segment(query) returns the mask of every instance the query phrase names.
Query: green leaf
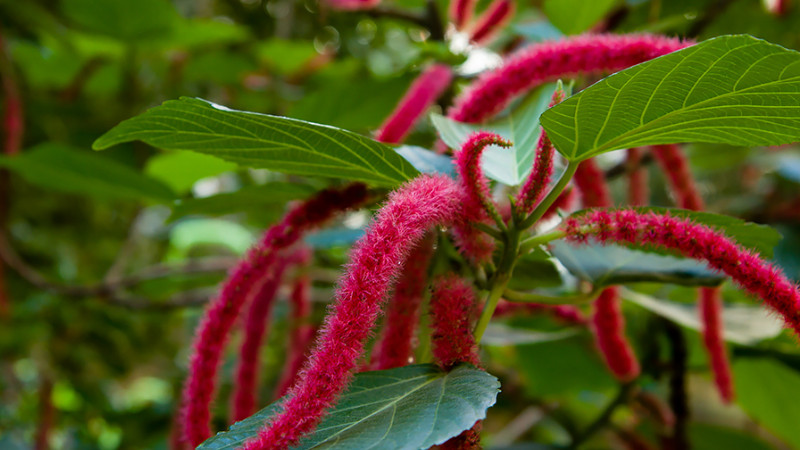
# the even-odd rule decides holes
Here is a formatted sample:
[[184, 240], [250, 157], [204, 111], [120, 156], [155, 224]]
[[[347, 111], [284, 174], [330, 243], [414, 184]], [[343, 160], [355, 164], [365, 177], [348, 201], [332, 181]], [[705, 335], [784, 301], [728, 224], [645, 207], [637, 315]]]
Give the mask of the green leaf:
[[800, 435], [797, 431], [797, 419], [800, 415], [800, 374], [777, 361], [765, 358], [739, 358], [734, 362], [733, 371], [737, 389], [737, 402], [748, 415], [766, 428], [779, 436], [794, 448], [800, 447]]
[[437, 173], [455, 177], [455, 170], [452, 158], [448, 156], [436, 153], [421, 147], [406, 145], [396, 147], [395, 151], [399, 154], [418, 170], [422, 173]]
[[237, 223], [218, 219], [195, 219], [177, 223], [170, 231], [170, 247], [168, 259], [176, 260], [188, 257], [193, 247], [201, 245], [209, 245], [226, 247], [237, 255], [242, 255], [252, 246], [256, 239], [255, 235], [249, 230]]
[[689, 424], [688, 434], [693, 450], [717, 450], [723, 448], [727, 448], [741, 450], [769, 450], [774, 448], [754, 435], [748, 434], [741, 430], [693, 422]]
[[234, 192], [218, 194], [206, 197], [178, 201], [174, 208], [169, 220], [174, 220], [188, 215], [199, 214], [210, 216], [219, 216], [236, 213], [266, 210], [278, 206], [283, 210], [283, 205], [289, 201], [306, 198], [316, 191], [310, 186], [290, 183], [275, 182], [263, 185], [246, 187]]
[[121, 143], [138, 139], [157, 147], [173, 150], [188, 150], [208, 154], [246, 166], [263, 168], [291, 174], [341, 178], [392, 187], [419, 174], [411, 165], [389, 147], [363, 136], [341, 129], [288, 118], [234, 110], [199, 99], [183, 97], [179, 100], [171, 100], [121, 123], [95, 141], [93, 148], [100, 150]]
[[493, 122], [481, 125], [462, 123], [437, 114], [432, 114], [431, 119], [442, 139], [450, 148], [459, 149], [471, 134], [478, 131], [491, 131], [511, 141], [514, 145], [510, 148], [491, 146], [485, 150], [482, 163], [486, 176], [509, 186], [519, 185], [526, 179], [532, 168], [537, 142], [541, 132], [539, 117], [549, 104], [556, 86], [555, 82], [541, 88], [508, 116]]
[[[725, 340], [743, 345], [752, 345], [764, 340], [773, 338], [781, 333], [783, 326], [783, 322], [761, 306], [752, 306], [740, 304], [726, 304], [723, 309], [722, 315], [724, 335]], [[622, 289], [622, 297], [652, 312], [693, 330], [700, 331], [703, 327], [700, 321], [700, 315], [696, 304], [684, 304], [656, 298], [626, 289]]]
[[[336, 406], [318, 427], [316, 432], [302, 441], [296, 449], [325, 448], [345, 448], [351, 450], [374, 448], [387, 449], [424, 449], [443, 442], [469, 428], [477, 421], [485, 417], [485, 411], [494, 404], [500, 385], [494, 376], [468, 365], [461, 365], [447, 373], [433, 365], [423, 364], [382, 371], [358, 373]], [[229, 431], [220, 433], [204, 442], [198, 449], [216, 450], [239, 448], [244, 441], [254, 436], [279, 407], [278, 401], [248, 418], [232, 425]]]
[[[687, 218], [696, 223], [708, 226], [722, 232], [727, 236], [746, 248], [758, 252], [762, 257], [771, 258], [773, 254], [773, 250], [782, 239], [781, 234], [776, 230], [768, 226], [745, 221], [735, 217], [712, 213], [673, 208], [655, 207], [638, 207], [634, 209], [642, 214], [650, 212], [664, 215], [668, 214], [674, 217]], [[592, 210], [581, 210], [573, 213], [570, 217], [578, 217], [588, 213]], [[613, 213], [617, 208], [608, 208], [609, 213]], [[620, 208], [627, 210], [632, 208]]]
[[617, 0], [546, 0], [543, 5], [543, 9], [549, 21], [565, 34], [577, 34], [589, 29], [606, 15], [617, 2]]
[[160, 182], [144, 175], [129, 167], [118, 162], [91, 152], [83, 151], [58, 143], [44, 143], [15, 157], [0, 156], [0, 165], [18, 174], [31, 183], [44, 188], [65, 192], [90, 196], [101, 199], [131, 199], [138, 200], [149, 199], [167, 202], [176, 196], [169, 188]]
[[715, 286], [721, 283], [726, 277], [711, 270], [703, 263], [694, 260], [642, 251], [614, 244], [605, 245], [593, 244], [576, 246], [563, 241], [557, 241], [552, 244], [552, 253], [572, 274], [581, 279], [597, 285], [605, 286], [635, 282], [657, 282], [691, 286]]
[[578, 332], [574, 329], [569, 329], [553, 332], [530, 330], [519, 328], [497, 323], [490, 323], [487, 328], [481, 340], [481, 345], [496, 346], [506, 346], [541, 343], [561, 340], [575, 336]]
[[519, 257], [515, 266], [513, 277], [509, 282], [508, 287], [514, 290], [531, 290], [544, 287], [554, 287], [561, 286], [563, 282], [562, 278], [552, 258], [552, 256], [540, 248], [535, 248], [533, 251]]
[[173, 25], [178, 21], [179, 17], [171, 3], [165, 0], [117, 0], [105, 1], [100, 6], [96, 0], [61, 0], [61, 7], [64, 15], [79, 25], [91, 31], [104, 34], [127, 41], [157, 37], [162, 37], [170, 32]]
[[570, 161], [580, 161], [610, 150], [648, 145], [687, 142], [702, 142], [754, 146], [784, 144], [800, 140], [800, 53], [745, 35], [715, 38], [632, 67], [608, 77], [545, 112], [540, 119], [555, 147]]

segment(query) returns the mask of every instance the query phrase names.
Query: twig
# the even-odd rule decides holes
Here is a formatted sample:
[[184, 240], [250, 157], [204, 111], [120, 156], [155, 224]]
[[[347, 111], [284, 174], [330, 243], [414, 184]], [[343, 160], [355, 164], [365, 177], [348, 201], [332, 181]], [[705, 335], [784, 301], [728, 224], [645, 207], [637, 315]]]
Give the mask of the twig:
[[677, 450], [690, 448], [686, 429], [690, 414], [686, 389], [686, 380], [688, 353], [686, 341], [681, 328], [671, 321], [663, 319], [663, 328], [670, 346], [671, 372], [669, 379], [669, 404], [675, 417], [675, 422], [672, 434], [668, 439], [665, 448]]

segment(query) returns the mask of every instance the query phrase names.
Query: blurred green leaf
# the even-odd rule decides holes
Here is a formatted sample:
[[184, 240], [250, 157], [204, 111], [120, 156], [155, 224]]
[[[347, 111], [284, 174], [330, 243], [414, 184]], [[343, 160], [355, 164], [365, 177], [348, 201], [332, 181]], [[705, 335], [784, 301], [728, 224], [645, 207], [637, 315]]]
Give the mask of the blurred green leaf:
[[[426, 448], [441, 443], [469, 428], [478, 420], [485, 417], [487, 409], [494, 404], [500, 385], [494, 376], [468, 365], [461, 365], [447, 373], [433, 365], [426, 364], [381, 371], [359, 373], [331, 411], [317, 428], [316, 432], [304, 439], [296, 449], [335, 447], [355, 450], [373, 448], [392, 449], [409, 448]], [[228, 432], [222, 432], [204, 442], [198, 449], [216, 450], [238, 448], [246, 440], [256, 435], [280, 405], [276, 402], [247, 419], [233, 424]]]
[[789, 368], [777, 361], [765, 358], [738, 358], [733, 365], [733, 376], [736, 381], [737, 403], [748, 415], [764, 427], [782, 438], [785, 442], [794, 447], [800, 447], [800, 436], [797, 432], [797, 419], [800, 415], [800, 373]]
[[718, 37], [621, 71], [595, 84], [545, 112], [540, 120], [555, 146], [569, 161], [580, 161], [611, 150], [648, 145], [684, 142], [702, 142], [752, 146], [777, 145], [800, 140], [800, 53], [745, 35]]
[[108, 0], [98, 4], [97, 0], [61, 0], [61, 9], [65, 16], [85, 29], [128, 41], [132, 41], [157, 37], [162, 37], [168, 34], [179, 17], [171, 3], [165, 0]]
[[238, 255], [243, 255], [255, 241], [255, 236], [251, 231], [234, 222], [217, 219], [192, 219], [176, 223], [170, 231], [170, 242], [171, 248], [167, 259], [176, 260], [186, 258], [194, 247], [200, 245], [216, 245], [226, 247]]
[[407, 160], [413, 166], [422, 173], [437, 173], [455, 177], [455, 169], [453, 163], [453, 159], [449, 156], [441, 154], [416, 146], [403, 145], [395, 149], [397, 153]]
[[481, 340], [481, 345], [496, 346], [505, 346], [540, 343], [555, 341], [564, 339], [575, 336], [577, 331], [573, 329], [568, 329], [555, 332], [548, 332], [529, 330], [521, 328], [517, 328], [502, 324], [493, 323], [488, 326], [484, 335]]
[[124, 121], [95, 141], [94, 148], [98, 150], [138, 139], [154, 146], [172, 150], [190, 150], [212, 155], [247, 166], [264, 168], [292, 174], [341, 178], [367, 182], [380, 186], [393, 186], [416, 176], [419, 172], [387, 146], [349, 131], [293, 119], [234, 110], [202, 100], [183, 97], [179, 100], [171, 100], [136, 117]]
[[773, 449], [773, 447], [757, 437], [736, 429], [706, 424], [698, 423], [693, 421], [689, 424], [688, 431], [688, 436], [694, 450], [717, 450], [723, 448], [727, 448], [739, 450], [768, 450]]
[[299, 70], [302, 66], [312, 58], [318, 55], [312, 42], [306, 41], [293, 41], [275, 38], [259, 43], [255, 48], [257, 58], [271, 70], [278, 74], [287, 75]]
[[276, 208], [283, 210], [285, 204], [292, 200], [302, 199], [309, 196], [315, 192], [314, 188], [308, 185], [276, 182], [263, 185], [246, 187], [234, 192], [219, 194], [201, 198], [181, 200], [174, 206], [170, 220], [174, 220], [188, 215], [199, 214], [210, 216], [217, 216], [252, 211], [259, 211], [271, 208]]
[[565, 34], [579, 34], [589, 29], [604, 17], [618, 2], [618, 0], [545, 0], [543, 9], [549, 21]]
[[182, 194], [190, 191], [194, 184], [201, 179], [215, 176], [225, 172], [237, 170], [237, 165], [209, 155], [187, 151], [175, 151], [162, 153], [149, 158], [145, 167], [145, 173], [154, 178], [159, 180], [168, 185], [176, 192]]
[[169, 201], [176, 196], [168, 187], [161, 183], [113, 160], [91, 152], [83, 151], [59, 143], [44, 143], [15, 157], [0, 156], [0, 165], [18, 174], [33, 184], [48, 189], [90, 196], [101, 199], [121, 199]]

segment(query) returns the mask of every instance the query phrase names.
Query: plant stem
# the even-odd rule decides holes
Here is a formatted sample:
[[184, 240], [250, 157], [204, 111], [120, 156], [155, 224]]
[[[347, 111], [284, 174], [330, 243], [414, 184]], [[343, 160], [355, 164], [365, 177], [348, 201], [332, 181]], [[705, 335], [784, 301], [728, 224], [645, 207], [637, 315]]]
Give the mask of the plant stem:
[[525, 254], [532, 250], [536, 247], [543, 244], [549, 243], [549, 242], [563, 238], [566, 236], [566, 232], [559, 230], [553, 230], [553, 231], [546, 233], [540, 235], [534, 236], [523, 241], [520, 246], [520, 254]]
[[536, 223], [546, 212], [549, 208], [556, 200], [566, 187], [569, 181], [571, 180], [577, 169], [581, 161], [570, 161], [565, 170], [554, 187], [527, 218], [523, 220], [519, 227], [522, 230], [528, 229]]
[[627, 402], [633, 390], [636, 386], [636, 379], [635, 380], [622, 384], [617, 395], [606, 407], [594, 421], [581, 433], [573, 440], [569, 447], [571, 449], [576, 449], [598, 431], [608, 424], [617, 407], [621, 406]]
[[503, 235], [504, 247], [502, 257], [492, 280], [491, 289], [478, 322], [475, 328], [474, 334], [476, 343], [479, 343], [489, 323], [510, 279], [519, 252], [520, 238], [520, 231], [514, 228], [510, 228]]
[[569, 296], [551, 296], [532, 293], [527, 293], [506, 289], [503, 293], [503, 297], [510, 301], [525, 303], [558, 304], [570, 304], [574, 305], [590, 303], [597, 297], [601, 290], [599, 289], [594, 289], [588, 292]]

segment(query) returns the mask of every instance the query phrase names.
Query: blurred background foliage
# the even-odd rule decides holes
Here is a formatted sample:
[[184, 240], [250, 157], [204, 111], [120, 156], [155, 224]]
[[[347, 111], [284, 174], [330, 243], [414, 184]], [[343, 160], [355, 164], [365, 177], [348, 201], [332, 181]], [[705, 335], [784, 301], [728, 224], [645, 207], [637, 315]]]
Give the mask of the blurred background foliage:
[[[337, 12], [315, 0], [0, 0], [0, 75], [4, 79], [3, 104], [16, 94], [22, 99], [25, 131], [20, 153], [1, 157], [0, 254], [3, 258], [0, 313], [0, 448], [166, 448], [173, 412], [187, 364], [187, 350], [202, 307], [228, 269], [261, 231], [284, 211], [287, 202], [305, 197], [326, 184], [326, 180], [290, 177], [262, 170], [243, 169], [212, 157], [189, 153], [167, 153], [137, 143], [100, 153], [90, 151], [91, 142], [114, 125], [168, 99], [184, 96], [201, 97], [233, 108], [305, 119], [369, 134], [380, 125], [423, 65], [432, 60], [460, 64], [476, 55], [439, 36], [446, 14], [446, 1], [388, 0], [376, 12]], [[522, 442], [561, 442], [591, 421], [615, 393], [616, 383], [602, 365], [585, 330], [558, 336], [542, 334], [562, 328], [547, 317], [522, 317], [507, 322], [527, 335], [497, 333], [485, 349], [489, 371], [502, 377], [503, 391], [484, 428], [488, 443], [500, 447]], [[484, 62], [531, 42], [587, 31], [654, 32], [703, 39], [721, 34], [748, 33], [791, 48], [800, 48], [800, 7], [776, 16], [757, 0], [518, 0], [515, 18], [484, 51]], [[788, 333], [732, 346], [738, 404], [724, 408], [716, 398], [698, 332], [685, 325], [692, 418], [688, 429], [696, 448], [800, 448], [796, 424], [800, 411], [800, 350]], [[699, 145], [689, 148], [692, 166], [712, 210], [775, 226], [784, 235], [774, 257], [792, 277], [800, 277], [800, 153], [796, 148], [756, 149]], [[319, 266], [314, 270], [316, 315], [321, 317], [347, 250], [366, 218], [362, 213], [313, 238]], [[627, 304], [629, 331], [643, 355], [658, 358], [670, 346], [647, 338], [666, 321], [641, 305]], [[264, 397], [270, 394], [283, 360], [286, 307], [281, 302], [265, 354]], [[681, 303], [694, 302], [691, 289], [645, 284], [636, 290]], [[621, 422], [646, 437], [659, 434], [655, 422], [639, 421], [634, 406], [617, 413]], [[216, 428], [224, 427], [232, 362], [228, 361], [216, 413]], [[436, 133], [426, 119], [407, 142], [431, 148]], [[655, 204], [670, 205], [662, 177], [652, 170], [651, 186]], [[651, 367], [649, 392], [664, 399], [667, 392], [658, 367]], [[449, 99], [475, 75], [474, 65], [465, 64]], [[737, 290], [727, 288], [726, 302], [748, 302]], [[621, 197], [625, 184], [614, 183]]]

